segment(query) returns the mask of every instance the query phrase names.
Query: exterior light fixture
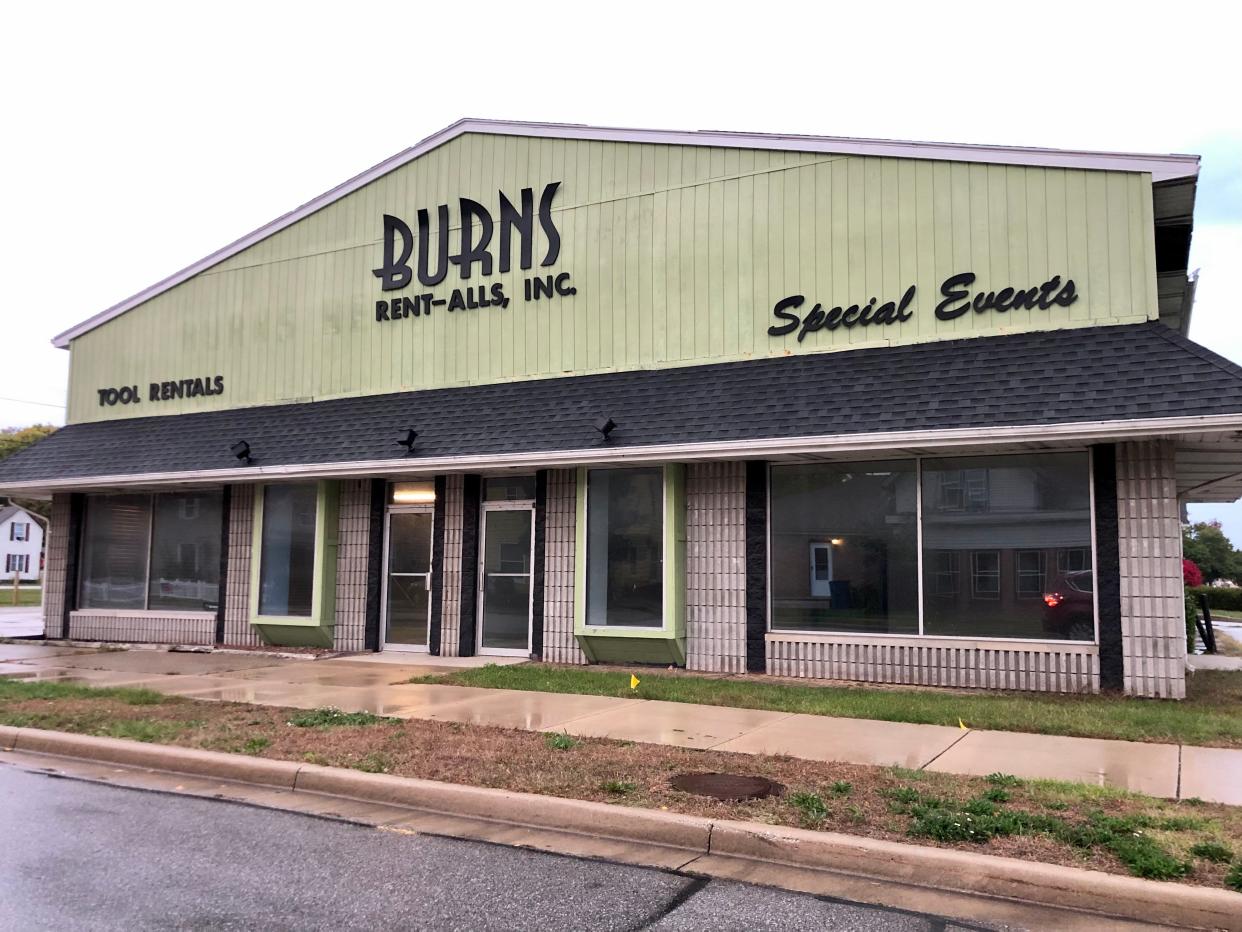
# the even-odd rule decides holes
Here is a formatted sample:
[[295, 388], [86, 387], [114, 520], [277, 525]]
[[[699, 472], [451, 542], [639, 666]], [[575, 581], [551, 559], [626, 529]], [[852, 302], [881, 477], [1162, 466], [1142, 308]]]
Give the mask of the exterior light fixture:
[[434, 481], [408, 481], [392, 483], [389, 502], [398, 505], [409, 504], [434, 504], [436, 499]]
[[831, 539], [831, 544], [835, 546], [839, 546], [844, 544], [844, 539], [839, 537]]
[[609, 439], [611, 432], [616, 428], [616, 424], [611, 418], [605, 417], [595, 422], [594, 426], [597, 431], [599, 431], [605, 441]]
[[231, 445], [230, 452], [239, 460], [248, 465], [252, 462], [249, 443], [243, 440], [241, 440]]
[[396, 440], [397, 445], [404, 447], [408, 454], [413, 452], [416, 439], [418, 435], [416, 430], [411, 429], [406, 429], [400, 438]]

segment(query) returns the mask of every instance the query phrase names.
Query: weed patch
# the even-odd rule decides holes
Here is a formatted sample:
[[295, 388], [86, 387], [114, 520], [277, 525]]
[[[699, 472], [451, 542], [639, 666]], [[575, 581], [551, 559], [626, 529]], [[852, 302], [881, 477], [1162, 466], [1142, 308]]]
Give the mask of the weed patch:
[[247, 739], [242, 746], [242, 753], [249, 755], [256, 755], [260, 753], [271, 745], [271, 739], [261, 736]]
[[388, 755], [377, 752], [372, 752], [361, 757], [352, 764], [352, 768], [369, 773], [391, 773], [392, 762]]
[[369, 726], [399, 721], [395, 719], [376, 715], [369, 712], [357, 712], [347, 713], [335, 708], [325, 707], [299, 713], [290, 717], [288, 724], [302, 728], [329, 728], [336, 727]]
[[1194, 857], [1215, 863], [1229, 863], [1233, 858], [1233, 853], [1230, 848], [1217, 842], [1200, 842], [1191, 846], [1189, 853]]
[[120, 720], [107, 723], [94, 731], [96, 735], [153, 743], [167, 743], [184, 732], [195, 727], [199, 723], [193, 722], [157, 720]]
[[626, 796], [633, 792], [637, 789], [637, 784], [630, 781], [609, 780], [602, 783], [601, 788], [606, 792], [612, 795], [619, 796]]
[[829, 811], [822, 797], [815, 793], [805, 792], [796, 792], [788, 796], [789, 803], [798, 811], [802, 822], [806, 827], [816, 827], [822, 824], [829, 815]]
[[1225, 886], [1242, 893], [1242, 863], [1238, 863], [1233, 866], [1224, 879]]
[[567, 734], [568, 733], [549, 733], [545, 735], [545, 742], [548, 748], [553, 750], [562, 751], [570, 750], [578, 745], [578, 741]]

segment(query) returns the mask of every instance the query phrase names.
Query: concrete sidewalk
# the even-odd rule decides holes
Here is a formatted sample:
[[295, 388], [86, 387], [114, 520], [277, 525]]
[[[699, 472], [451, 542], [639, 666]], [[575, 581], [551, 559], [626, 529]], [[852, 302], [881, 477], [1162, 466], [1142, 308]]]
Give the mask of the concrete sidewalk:
[[976, 730], [647, 700], [407, 683], [410, 677], [479, 665], [483, 660], [410, 655], [381, 662], [360, 659], [288, 660], [246, 652], [185, 653], [152, 650], [106, 651], [50, 645], [0, 644], [0, 676], [146, 688], [196, 699], [306, 708], [327, 706], [412, 719], [448, 721], [754, 754], [781, 754], [805, 759], [903, 767], [972, 775], [1004, 772], [1027, 778], [1046, 778], [1118, 787], [1167, 798], [1194, 798], [1242, 806], [1242, 749], [1225, 749]]

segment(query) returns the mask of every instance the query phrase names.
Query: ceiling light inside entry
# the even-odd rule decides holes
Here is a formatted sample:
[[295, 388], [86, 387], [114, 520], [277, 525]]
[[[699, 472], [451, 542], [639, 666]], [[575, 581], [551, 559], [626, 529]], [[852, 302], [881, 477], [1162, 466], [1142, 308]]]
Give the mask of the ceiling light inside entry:
[[437, 500], [433, 481], [421, 481], [397, 482], [392, 484], [389, 498], [390, 504], [432, 504]]

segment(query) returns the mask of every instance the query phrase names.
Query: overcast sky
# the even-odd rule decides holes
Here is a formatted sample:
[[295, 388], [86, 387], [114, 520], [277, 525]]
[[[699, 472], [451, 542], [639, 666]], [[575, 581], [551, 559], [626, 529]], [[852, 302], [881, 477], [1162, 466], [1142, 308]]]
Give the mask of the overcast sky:
[[[1191, 337], [1242, 363], [1242, 143], [1235, 19], [1221, 2], [1164, 4], [908, 4], [661, 3], [415, 4], [407, 2], [140, 4], [10, 4], [0, 34], [4, 198], [0, 226], [4, 365], [0, 370], [0, 427], [62, 421], [68, 353], [49, 346], [51, 337], [463, 116], [679, 129], [719, 129], [1203, 155], [1192, 259], [1202, 273]], [[1242, 544], [1242, 506], [1209, 506], [1191, 514], [1223, 517], [1234, 540]]]

